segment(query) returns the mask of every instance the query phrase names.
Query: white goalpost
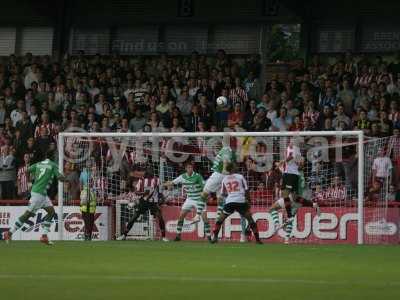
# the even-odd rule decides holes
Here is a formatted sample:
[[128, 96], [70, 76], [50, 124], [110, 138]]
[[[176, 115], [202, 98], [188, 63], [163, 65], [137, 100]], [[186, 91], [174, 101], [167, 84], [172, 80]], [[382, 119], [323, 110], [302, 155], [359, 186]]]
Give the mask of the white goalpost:
[[[235, 153], [239, 169], [248, 180], [252, 196], [251, 204], [263, 228], [266, 241], [277, 242], [280, 234], [273, 234], [270, 228], [268, 210], [279, 193], [279, 162], [285, 159], [286, 148], [291, 140], [300, 147], [303, 159], [302, 166], [308, 198], [323, 202], [321, 220], [306, 210], [298, 217], [295, 236], [297, 243], [316, 243], [331, 242], [350, 243], [347, 232], [351, 231], [354, 236], [353, 243], [364, 244], [365, 231], [364, 206], [366, 187], [370, 174], [370, 163], [364, 155], [370, 145], [364, 138], [363, 131], [313, 131], [311, 132], [235, 132], [155, 133], [107, 133], [63, 132], [59, 134], [58, 144], [60, 172], [64, 172], [68, 164], [68, 172], [75, 172], [78, 176], [90, 161], [94, 167], [90, 174], [92, 187], [97, 196], [99, 215], [96, 220], [96, 227], [99, 232], [97, 239], [113, 239], [121, 230], [131, 213], [129, 193], [133, 181], [143, 174], [143, 170], [150, 168], [161, 182], [171, 180], [183, 172], [184, 161], [193, 161], [199, 173], [206, 179], [210, 175], [213, 158], [218, 150], [221, 140], [228, 141]], [[79, 211], [79, 199], [73, 199], [75, 186], [59, 183], [58, 192], [58, 240], [80, 240], [79, 233], [83, 223], [77, 219]], [[172, 235], [180, 206], [184, 200], [184, 191], [178, 188], [171, 190], [163, 190], [166, 200], [165, 210], [168, 233]], [[157, 237], [157, 229], [149, 215], [143, 222], [151, 222], [135, 231], [147, 230], [151, 232], [150, 239]], [[227, 235], [235, 240], [237, 224], [233, 216]], [[188, 226], [188, 235], [193, 236], [201, 231], [200, 224], [196, 228]], [[211, 201], [209, 217], [215, 216], [212, 199]], [[142, 235], [132, 233], [133, 238]], [[344, 191], [341, 195], [339, 192], [341, 187]]]

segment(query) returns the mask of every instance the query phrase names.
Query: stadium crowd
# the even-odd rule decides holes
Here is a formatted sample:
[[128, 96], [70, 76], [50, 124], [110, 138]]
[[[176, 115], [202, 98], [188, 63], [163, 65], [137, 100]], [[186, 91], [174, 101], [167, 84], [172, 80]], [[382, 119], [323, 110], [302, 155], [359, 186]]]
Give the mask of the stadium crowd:
[[[400, 55], [390, 63], [379, 57], [363, 55], [357, 57], [349, 53], [328, 60], [317, 56], [311, 59], [307, 67], [301, 59], [292, 64], [286, 77], [273, 76], [267, 80], [262, 81], [262, 66], [257, 56], [230, 56], [220, 49], [215, 55], [207, 56], [194, 53], [189, 56], [169, 56], [164, 54], [150, 57], [102, 56], [85, 56], [83, 52], [54, 63], [50, 57], [36, 57], [28, 53], [24, 57], [9, 56], [0, 63], [0, 175], [1, 199], [23, 198], [29, 191], [26, 166], [48, 149], [52, 150], [56, 160], [57, 138], [59, 132], [79, 127], [89, 132], [149, 132], [222, 131], [226, 127], [238, 131], [309, 131], [346, 130], [361, 129], [371, 138], [388, 138], [386, 153], [391, 158], [394, 168], [393, 189], [400, 190]], [[229, 98], [226, 106], [216, 105], [216, 98], [221, 95]], [[269, 173], [269, 178], [274, 178], [275, 169]], [[274, 188], [276, 183], [272, 181], [270, 188]], [[76, 177], [72, 170], [66, 170]]]

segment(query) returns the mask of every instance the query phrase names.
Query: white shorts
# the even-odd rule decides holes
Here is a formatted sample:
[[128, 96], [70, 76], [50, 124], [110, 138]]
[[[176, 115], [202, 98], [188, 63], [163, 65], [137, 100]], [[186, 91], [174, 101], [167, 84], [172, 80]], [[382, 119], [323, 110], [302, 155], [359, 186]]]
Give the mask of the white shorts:
[[[182, 211], [190, 211], [194, 208], [197, 212], [198, 208], [197, 203], [198, 203], [197, 201], [189, 199], [186, 199], [184, 203], [181, 208]], [[205, 212], [206, 208], [206, 206], [204, 209]]]
[[207, 180], [206, 182], [203, 190], [208, 193], [215, 193], [219, 194], [220, 192], [222, 182], [225, 176], [226, 175], [216, 172], [214, 172]]
[[49, 198], [49, 197], [36, 193], [32, 192], [31, 195], [29, 202], [28, 209], [30, 212], [35, 213], [39, 210], [42, 209], [49, 207], [52, 207], [53, 205]]
[[285, 209], [285, 205], [284, 200], [285, 199], [281, 198], [277, 200], [277, 202], [276, 200], [274, 204], [279, 206], [279, 207], [283, 209], [284, 207]]

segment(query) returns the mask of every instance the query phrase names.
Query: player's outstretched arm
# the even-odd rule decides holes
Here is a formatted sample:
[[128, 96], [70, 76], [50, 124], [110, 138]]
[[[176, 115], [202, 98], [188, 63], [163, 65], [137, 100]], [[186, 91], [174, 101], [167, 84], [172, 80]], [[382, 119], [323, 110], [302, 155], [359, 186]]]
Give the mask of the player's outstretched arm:
[[165, 187], [170, 188], [168, 187], [173, 187], [174, 185], [173, 181], [167, 181], [163, 183], [162, 186]]
[[59, 174], [57, 177], [58, 180], [62, 182], [66, 182], [71, 181], [69, 180], [64, 176], [65, 175]]

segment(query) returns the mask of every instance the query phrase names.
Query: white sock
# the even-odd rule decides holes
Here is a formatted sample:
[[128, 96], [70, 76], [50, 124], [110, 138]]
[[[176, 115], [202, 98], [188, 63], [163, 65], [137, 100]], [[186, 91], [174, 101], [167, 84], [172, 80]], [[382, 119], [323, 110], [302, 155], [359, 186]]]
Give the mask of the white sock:
[[18, 220], [19, 221], [16, 221], [14, 226], [13, 227], [10, 231], [12, 234], [16, 232], [17, 230], [21, 228], [23, 224]]

